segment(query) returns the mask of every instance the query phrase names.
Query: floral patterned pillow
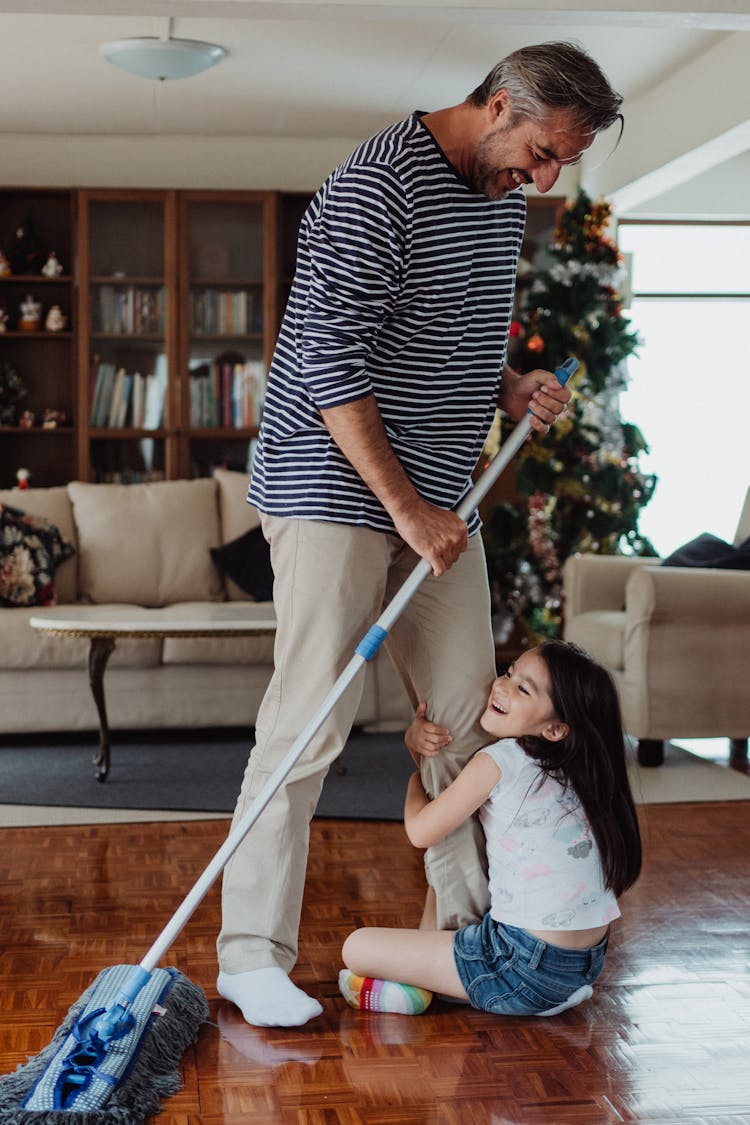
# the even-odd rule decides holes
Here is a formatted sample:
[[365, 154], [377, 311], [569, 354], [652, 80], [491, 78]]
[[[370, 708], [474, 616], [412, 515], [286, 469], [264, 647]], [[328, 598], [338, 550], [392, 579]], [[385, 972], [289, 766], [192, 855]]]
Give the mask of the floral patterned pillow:
[[75, 549], [63, 539], [58, 528], [45, 518], [27, 514], [13, 507], [0, 504], [0, 606], [50, 606], [56, 604], [57, 598], [54, 582], [54, 573], [57, 566], [75, 553]]

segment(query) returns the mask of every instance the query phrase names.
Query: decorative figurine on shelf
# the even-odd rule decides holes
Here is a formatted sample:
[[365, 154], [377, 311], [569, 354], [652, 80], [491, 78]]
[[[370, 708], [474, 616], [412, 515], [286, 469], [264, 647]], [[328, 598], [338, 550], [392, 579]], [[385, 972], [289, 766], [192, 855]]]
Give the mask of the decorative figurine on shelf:
[[63, 314], [59, 305], [52, 305], [47, 314], [45, 321], [45, 329], [51, 332], [59, 332], [64, 330], [66, 326], [67, 320], [66, 316]]
[[14, 240], [9, 251], [9, 257], [12, 273], [20, 275], [29, 275], [38, 273], [43, 262], [43, 257], [39, 247], [39, 241], [33, 217], [29, 214], [23, 224], [17, 228]]
[[38, 331], [40, 327], [41, 311], [41, 303], [34, 300], [32, 294], [27, 294], [20, 306], [21, 315], [18, 325], [19, 330], [26, 331]]
[[63, 273], [63, 267], [57, 257], [56, 253], [53, 249], [49, 254], [48, 258], [41, 270], [42, 275], [49, 278], [55, 278], [59, 276]]
[[0, 425], [16, 426], [17, 421], [18, 402], [26, 395], [26, 390], [17, 372], [8, 362], [3, 362], [0, 366]]
[[68, 420], [67, 413], [63, 410], [49, 408], [45, 408], [43, 412], [42, 421], [42, 429], [55, 429], [66, 424]]
[[31, 474], [29, 470], [25, 468], [20, 468], [16, 471], [17, 487], [21, 490], [25, 490], [29, 488], [29, 482]]
[[35, 415], [33, 411], [28, 410], [24, 410], [19, 420], [19, 426], [23, 429], [30, 429], [33, 427], [35, 420]]
[[5, 308], [0, 307], [0, 334], [5, 333], [8, 328], [8, 323], [9, 317], [7, 312]]
[[11, 268], [9, 260], [2, 249], [0, 249], [0, 277], [7, 277], [11, 275]]

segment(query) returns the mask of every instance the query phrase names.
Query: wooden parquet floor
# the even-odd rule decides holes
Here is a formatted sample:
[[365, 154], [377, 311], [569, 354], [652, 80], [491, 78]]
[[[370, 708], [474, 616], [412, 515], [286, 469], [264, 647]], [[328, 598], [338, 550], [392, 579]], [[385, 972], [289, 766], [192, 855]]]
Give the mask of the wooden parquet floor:
[[[167, 958], [209, 994], [212, 1020], [183, 1061], [184, 1090], [164, 1103], [161, 1125], [393, 1125], [517, 1125], [602, 1125], [609, 1122], [750, 1123], [750, 843], [748, 803], [653, 805], [641, 809], [646, 859], [642, 880], [622, 900], [624, 918], [615, 929], [605, 970], [591, 1002], [549, 1020], [494, 1017], [438, 1001], [424, 1017], [372, 1016], [351, 1011], [337, 993], [340, 943], [359, 924], [416, 924], [423, 890], [421, 856], [410, 847], [399, 824], [315, 820], [296, 982], [325, 1001], [325, 1014], [302, 1029], [252, 1029], [215, 993], [215, 936], [218, 925], [218, 889], [210, 893]], [[102, 967], [139, 960], [223, 838], [226, 822], [200, 822], [0, 830], [0, 1072], [5, 1073], [45, 1046], [70, 1006]]]

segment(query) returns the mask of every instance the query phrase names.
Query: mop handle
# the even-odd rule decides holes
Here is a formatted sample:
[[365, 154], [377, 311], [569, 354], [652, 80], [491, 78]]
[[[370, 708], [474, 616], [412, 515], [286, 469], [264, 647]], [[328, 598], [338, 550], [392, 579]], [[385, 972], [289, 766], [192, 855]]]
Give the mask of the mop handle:
[[[392, 625], [426, 576], [431, 572], [431, 565], [422, 558], [379, 618], [359, 644], [353, 656], [336, 681], [318, 710], [299, 734], [280, 763], [182, 902], [140, 963], [140, 973], [150, 973], [182, 930], [247, 834], [364, 664], [375, 655]], [[458, 515], [466, 521], [495, 482], [528, 436], [531, 428], [530, 410], [515, 427], [477, 482], [456, 509]], [[561, 385], [565, 385], [578, 366], [578, 361], [571, 357], [555, 370], [555, 375]]]

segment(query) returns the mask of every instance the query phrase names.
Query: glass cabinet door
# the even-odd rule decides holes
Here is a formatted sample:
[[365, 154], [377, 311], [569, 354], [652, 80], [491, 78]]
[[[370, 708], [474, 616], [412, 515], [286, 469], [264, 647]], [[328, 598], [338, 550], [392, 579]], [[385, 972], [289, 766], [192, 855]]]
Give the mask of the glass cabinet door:
[[181, 357], [182, 418], [185, 435], [183, 475], [208, 476], [216, 466], [247, 471], [262, 412], [266, 380], [269, 330], [268, 286], [269, 254], [269, 196], [255, 193], [183, 193], [181, 200], [181, 266], [183, 323]]
[[88, 284], [83, 296], [87, 329], [82, 335], [83, 362], [88, 378], [87, 396], [90, 480], [127, 483], [163, 479], [171, 474], [176, 421], [173, 404], [174, 329], [176, 277], [174, 266], [174, 196], [168, 192], [86, 192], [82, 209], [82, 260]]

